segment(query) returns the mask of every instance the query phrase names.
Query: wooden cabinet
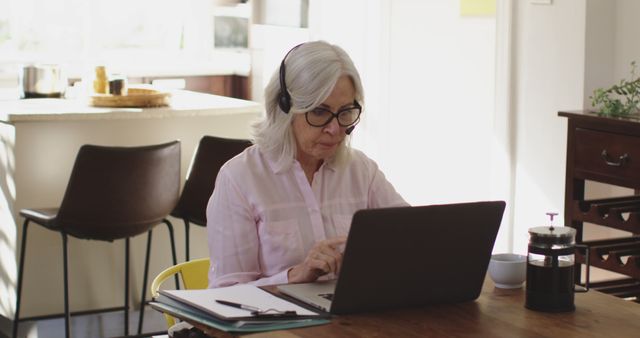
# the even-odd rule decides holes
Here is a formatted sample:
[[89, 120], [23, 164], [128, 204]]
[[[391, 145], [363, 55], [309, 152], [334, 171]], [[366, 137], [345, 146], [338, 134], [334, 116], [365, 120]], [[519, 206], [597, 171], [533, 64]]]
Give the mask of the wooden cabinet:
[[[568, 117], [567, 154], [565, 196], [565, 225], [574, 227], [577, 231], [577, 242], [587, 244], [592, 266], [623, 274], [628, 278], [594, 284], [594, 288], [625, 298], [634, 298], [638, 301], [640, 294], [640, 129], [640, 119], [621, 119], [601, 117], [589, 112], [577, 111], [575, 112], [559, 112], [559, 116]], [[628, 196], [588, 200], [585, 196], [585, 181], [594, 181], [633, 189], [635, 194]], [[589, 241], [583, 241], [583, 222], [596, 224], [629, 232], [629, 236]], [[585, 264], [586, 251], [582, 249], [576, 252], [576, 262]], [[581, 276], [578, 268], [577, 279]]]
[[184, 80], [184, 89], [199, 92], [249, 100], [250, 93], [248, 77], [236, 75], [204, 75], [202, 76], [162, 76], [152, 77], [132, 78], [128, 79], [130, 83], [141, 83], [150, 84], [155, 80]]

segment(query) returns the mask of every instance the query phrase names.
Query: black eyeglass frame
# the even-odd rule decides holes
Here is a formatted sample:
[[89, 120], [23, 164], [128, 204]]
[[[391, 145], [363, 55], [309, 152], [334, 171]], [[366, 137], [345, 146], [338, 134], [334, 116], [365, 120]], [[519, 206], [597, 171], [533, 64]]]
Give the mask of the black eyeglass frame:
[[[305, 112], [305, 119], [308, 124], [314, 127], [319, 127], [317, 128], [323, 127], [329, 124], [335, 118], [338, 122], [341, 127], [350, 127], [355, 125], [359, 122], [360, 116], [362, 112], [362, 106], [354, 99], [353, 106], [341, 109], [334, 113], [334, 112], [328, 109], [320, 107], [317, 107], [309, 111]], [[308, 114], [314, 112], [312, 111], [316, 109], [321, 109], [332, 114], [332, 116], [324, 123], [319, 125], [311, 123], [309, 119]], [[354, 109], [354, 108], [358, 110], [358, 114], [354, 122], [347, 125], [345, 125], [340, 122], [339, 115], [344, 112]]]

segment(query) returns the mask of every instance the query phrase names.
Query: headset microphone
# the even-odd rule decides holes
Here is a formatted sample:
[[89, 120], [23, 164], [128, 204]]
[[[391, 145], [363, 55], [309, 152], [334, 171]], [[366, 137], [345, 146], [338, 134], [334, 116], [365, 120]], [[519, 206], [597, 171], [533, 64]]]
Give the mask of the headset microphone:
[[355, 124], [354, 126], [352, 126], [346, 129], [345, 133], [348, 135], [350, 135], [355, 128]]

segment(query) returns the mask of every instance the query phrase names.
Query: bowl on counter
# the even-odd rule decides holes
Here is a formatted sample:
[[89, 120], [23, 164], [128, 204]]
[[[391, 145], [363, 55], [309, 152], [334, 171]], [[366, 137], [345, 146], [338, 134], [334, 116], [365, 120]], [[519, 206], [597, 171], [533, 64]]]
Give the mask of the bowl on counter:
[[63, 98], [68, 84], [62, 68], [58, 65], [54, 64], [37, 64], [33, 65], [24, 65], [19, 73], [19, 80], [20, 98], [24, 99], [33, 98]]

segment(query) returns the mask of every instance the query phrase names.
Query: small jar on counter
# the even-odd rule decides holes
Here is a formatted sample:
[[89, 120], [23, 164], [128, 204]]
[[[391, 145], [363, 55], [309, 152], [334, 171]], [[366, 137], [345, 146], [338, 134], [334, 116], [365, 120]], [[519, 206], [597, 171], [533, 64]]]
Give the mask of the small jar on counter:
[[112, 95], [127, 95], [127, 81], [125, 77], [120, 75], [113, 75], [111, 80], [109, 82], [109, 93]]
[[93, 82], [93, 89], [96, 94], [107, 94], [109, 85], [105, 66], [95, 66], [95, 78]]

